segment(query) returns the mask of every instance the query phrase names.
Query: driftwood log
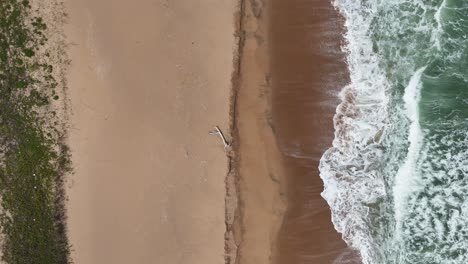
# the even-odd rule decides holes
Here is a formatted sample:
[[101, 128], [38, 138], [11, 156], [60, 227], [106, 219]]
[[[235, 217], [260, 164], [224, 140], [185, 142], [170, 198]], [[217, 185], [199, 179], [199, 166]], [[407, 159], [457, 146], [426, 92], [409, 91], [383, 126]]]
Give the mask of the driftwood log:
[[209, 131], [209, 134], [214, 135], [219, 135], [224, 145], [224, 149], [227, 150], [231, 147], [231, 143], [227, 141], [223, 133], [219, 127], [217, 126], [215, 126], [215, 130], [213, 130]]

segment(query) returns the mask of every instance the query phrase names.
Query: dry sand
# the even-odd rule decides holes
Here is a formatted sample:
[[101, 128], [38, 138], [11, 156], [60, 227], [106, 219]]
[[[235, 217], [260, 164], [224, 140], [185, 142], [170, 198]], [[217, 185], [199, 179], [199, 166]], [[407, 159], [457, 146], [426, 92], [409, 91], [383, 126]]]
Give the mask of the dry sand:
[[72, 44], [70, 51], [72, 63], [69, 75], [69, 93], [72, 109], [70, 142], [73, 153], [74, 174], [70, 180], [68, 194], [69, 236], [73, 247], [72, 258], [77, 264], [162, 263], [218, 264], [224, 262], [225, 204], [225, 178], [228, 168], [228, 161], [222, 144], [217, 137], [207, 134], [216, 124], [225, 130], [229, 128], [229, 101], [235, 44], [233, 14], [236, 9], [236, 1], [226, 0], [154, 0], [66, 0], [70, 19], [66, 31]]

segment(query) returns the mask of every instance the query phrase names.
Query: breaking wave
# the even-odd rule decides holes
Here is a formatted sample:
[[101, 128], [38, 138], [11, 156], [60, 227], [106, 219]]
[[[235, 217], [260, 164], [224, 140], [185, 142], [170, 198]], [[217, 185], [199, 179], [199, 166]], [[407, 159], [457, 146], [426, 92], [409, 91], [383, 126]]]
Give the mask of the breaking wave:
[[468, 63], [468, 2], [448, 0], [431, 1], [417, 0], [337, 0], [333, 3], [346, 19], [345, 49], [351, 82], [341, 92], [341, 102], [334, 117], [335, 135], [333, 146], [324, 153], [320, 163], [320, 170], [325, 189], [322, 194], [330, 206], [335, 227], [349, 245], [359, 251], [363, 263], [375, 264], [392, 263], [445, 263], [468, 263], [468, 162]]

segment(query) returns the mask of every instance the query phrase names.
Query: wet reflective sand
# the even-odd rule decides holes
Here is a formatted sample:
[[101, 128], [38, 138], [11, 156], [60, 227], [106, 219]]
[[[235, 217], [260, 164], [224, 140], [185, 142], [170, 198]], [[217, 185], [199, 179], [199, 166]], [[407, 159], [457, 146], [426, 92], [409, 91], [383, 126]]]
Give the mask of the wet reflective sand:
[[323, 264], [330, 263], [347, 263], [352, 257], [350, 252], [332, 225], [329, 208], [320, 195], [323, 189], [323, 184], [319, 176], [318, 165], [321, 156], [325, 150], [331, 146], [333, 135], [333, 117], [336, 107], [339, 102], [337, 94], [349, 80], [345, 59], [340, 47], [342, 41], [343, 21], [329, 0], [273, 0], [271, 8], [270, 31], [272, 87], [273, 91], [272, 103], [273, 117], [277, 139], [286, 164], [288, 184], [288, 209], [283, 221], [277, 244], [277, 263], [281, 264], [290, 263], [294, 264], [311, 263]]

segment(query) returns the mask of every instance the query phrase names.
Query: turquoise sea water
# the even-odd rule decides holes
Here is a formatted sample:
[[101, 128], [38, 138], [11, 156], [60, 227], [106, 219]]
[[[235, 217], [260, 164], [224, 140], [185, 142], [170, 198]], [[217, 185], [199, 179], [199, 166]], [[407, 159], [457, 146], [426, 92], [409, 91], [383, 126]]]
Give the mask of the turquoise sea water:
[[335, 117], [335, 139], [332, 147], [323, 155], [320, 166], [321, 176], [324, 181], [325, 190], [322, 195], [331, 206], [334, 225], [349, 245], [359, 250], [364, 263], [384, 264], [388, 263], [435, 264], [468, 263], [468, 0], [336, 0], [335, 5], [345, 18], [347, 31], [345, 48], [352, 82], [341, 92], [342, 102]]

